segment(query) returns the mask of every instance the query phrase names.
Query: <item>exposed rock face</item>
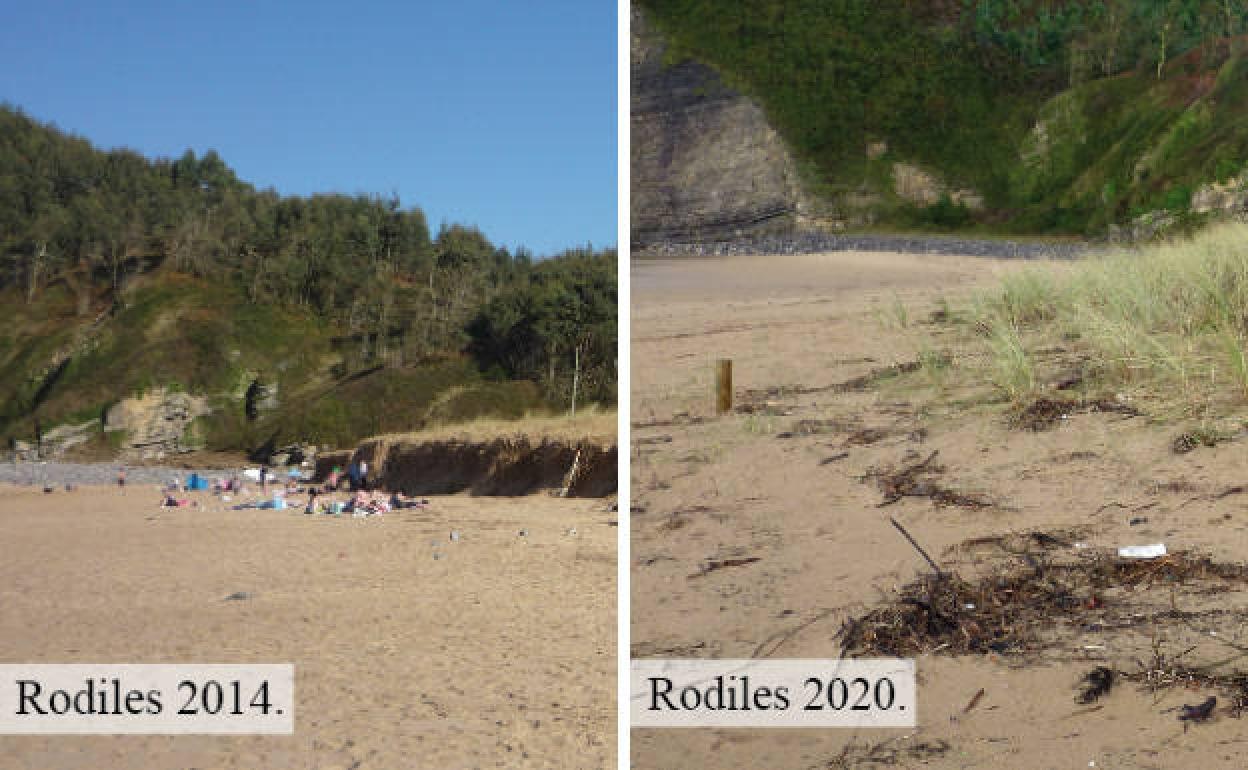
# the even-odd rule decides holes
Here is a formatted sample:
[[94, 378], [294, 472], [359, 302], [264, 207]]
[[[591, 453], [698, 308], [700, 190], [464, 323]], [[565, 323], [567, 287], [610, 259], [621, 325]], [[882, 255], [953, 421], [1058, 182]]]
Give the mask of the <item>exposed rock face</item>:
[[57, 457], [72, 447], [86, 442], [99, 431], [100, 421], [97, 417], [77, 425], [60, 425], [42, 434], [38, 444], [38, 456], [42, 458]]
[[158, 388], [141, 396], [124, 399], [107, 410], [104, 428], [106, 432], [125, 430], [124, 453], [136, 453], [144, 457], [161, 457], [167, 454], [192, 451], [201, 447], [191, 428], [194, 419], [211, 413], [206, 399], [181, 392], [170, 392], [164, 388]]
[[1149, 241], [1161, 235], [1178, 223], [1178, 218], [1165, 209], [1146, 212], [1133, 219], [1130, 223], [1123, 225], [1110, 224], [1108, 228], [1108, 240], [1112, 243], [1124, 243], [1129, 244]]
[[938, 177], [915, 165], [897, 162], [893, 166], [893, 176], [894, 190], [899, 197], [921, 206], [931, 206], [947, 195], [953, 204], [960, 204], [971, 210], [982, 210], [984, 204], [982, 196], [970, 189], [951, 189]]
[[799, 193], [794, 163], [778, 134], [768, 125], [761, 107], [726, 86], [715, 72], [705, 65], [690, 61], [669, 65], [664, 62], [665, 42], [636, 6], [632, 8], [631, 56], [631, 241], [639, 249], [656, 242], [680, 242], [727, 239], [792, 228], [796, 217]]
[[1248, 212], [1248, 174], [1230, 179], [1223, 183], [1213, 182], [1201, 187], [1192, 195], [1191, 210], [1196, 213], [1226, 213], [1232, 215], [1242, 215]]

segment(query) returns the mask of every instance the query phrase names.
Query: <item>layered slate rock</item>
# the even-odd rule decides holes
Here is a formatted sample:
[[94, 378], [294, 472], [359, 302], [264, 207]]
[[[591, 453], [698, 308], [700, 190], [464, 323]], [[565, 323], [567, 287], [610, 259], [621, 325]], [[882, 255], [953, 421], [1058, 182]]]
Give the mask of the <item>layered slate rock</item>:
[[105, 416], [104, 427], [105, 432], [124, 431], [123, 454], [152, 458], [202, 449], [202, 438], [193, 429], [194, 419], [211, 413], [207, 399], [161, 387], [136, 396], [124, 399], [108, 409]]
[[631, 240], [635, 249], [658, 243], [728, 240], [757, 234], [791, 230], [796, 220], [799, 191], [794, 163], [778, 133], [770, 127], [760, 106], [724, 84], [716, 71], [696, 61], [665, 62], [666, 45], [660, 33], [647, 22], [641, 10], [633, 6], [631, 53]]

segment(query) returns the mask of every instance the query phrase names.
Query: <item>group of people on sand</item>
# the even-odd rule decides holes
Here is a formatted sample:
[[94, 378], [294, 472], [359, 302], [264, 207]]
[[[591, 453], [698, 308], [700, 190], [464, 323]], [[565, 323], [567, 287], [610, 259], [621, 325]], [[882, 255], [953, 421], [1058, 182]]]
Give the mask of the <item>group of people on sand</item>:
[[[260, 472], [260, 500], [238, 504], [235, 509], [256, 508], [285, 509], [294, 505], [293, 497], [306, 494], [307, 498], [303, 510], [305, 514], [325, 513], [334, 515], [348, 513], [358, 517], [377, 515], [400, 509], [422, 509], [428, 506], [428, 500], [408, 497], [397, 491], [388, 495], [379, 490], [369, 490], [367, 483], [367, 463], [352, 464], [346, 476], [339, 467], [332, 468], [323, 485], [302, 486], [297, 478], [291, 477], [283, 484], [263, 467]], [[199, 502], [177, 496], [181, 490], [208, 489], [207, 483], [194, 474], [184, 488], [180, 478], [175, 478], [162, 493], [161, 507], [199, 507]], [[213, 479], [210, 490], [224, 502], [229, 502], [235, 496], [246, 498], [249, 494], [244, 478], [237, 474], [225, 479]], [[340, 492], [344, 482], [350, 482], [351, 497], [344, 501], [331, 499]], [[125, 472], [123, 468], [118, 475], [118, 485], [125, 487]]]
[[334, 466], [327, 476], [325, 485], [326, 489], [339, 490], [344, 482], [348, 483], [350, 492], [356, 492], [360, 490], [370, 491], [370, 483], [368, 473], [369, 467], [366, 461], [350, 463], [345, 474], [340, 466]]

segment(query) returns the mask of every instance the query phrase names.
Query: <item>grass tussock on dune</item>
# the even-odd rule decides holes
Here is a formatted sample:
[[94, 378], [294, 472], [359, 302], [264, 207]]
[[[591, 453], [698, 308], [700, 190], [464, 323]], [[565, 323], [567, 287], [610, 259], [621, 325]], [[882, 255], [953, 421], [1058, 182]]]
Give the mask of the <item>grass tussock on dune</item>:
[[584, 409], [579, 409], [574, 417], [567, 415], [527, 414], [518, 419], [481, 418], [453, 424], [434, 425], [422, 431], [382, 435], [376, 438], [393, 444], [453, 440], [469, 442], [484, 442], [500, 438], [523, 437], [536, 444], [545, 440], [573, 443], [584, 441], [605, 445], [615, 445], [617, 433], [617, 412], [613, 409], [604, 409], [592, 405]]
[[976, 298], [968, 318], [987, 345], [990, 380], [1015, 403], [1034, 398], [1047, 389], [1078, 383], [1081, 390], [1108, 389], [1157, 404], [1158, 411], [1185, 416], [1223, 414], [1248, 405], [1248, 224], [1218, 226], [1189, 238], [1098, 256], [1073, 265], [1046, 264], [1006, 276], [999, 288]]

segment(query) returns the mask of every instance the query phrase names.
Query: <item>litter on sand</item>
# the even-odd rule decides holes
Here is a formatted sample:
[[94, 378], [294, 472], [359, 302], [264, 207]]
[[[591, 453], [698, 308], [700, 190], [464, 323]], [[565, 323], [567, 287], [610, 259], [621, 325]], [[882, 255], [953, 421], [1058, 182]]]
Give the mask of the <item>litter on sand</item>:
[[1147, 559], [1158, 558], [1167, 554], [1167, 550], [1165, 544], [1155, 544], [1136, 546], [1126, 546], [1118, 548], [1118, 555], [1123, 558]]

